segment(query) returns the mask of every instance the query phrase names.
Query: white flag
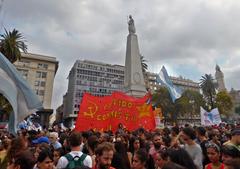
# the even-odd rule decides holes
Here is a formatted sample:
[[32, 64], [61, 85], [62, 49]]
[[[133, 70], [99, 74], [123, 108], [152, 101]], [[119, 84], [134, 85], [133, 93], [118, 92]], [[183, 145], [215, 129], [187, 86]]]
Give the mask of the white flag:
[[204, 109], [201, 107], [201, 125], [208, 126], [214, 125], [218, 125], [222, 122], [221, 119], [218, 109], [219, 108], [216, 108], [212, 110], [209, 112], [208, 112]]
[[4, 95], [3, 96], [7, 98], [13, 109], [13, 113], [10, 114], [9, 125], [9, 129], [12, 133], [16, 132], [17, 124], [21, 121], [26, 117], [38, 109], [42, 109], [42, 104], [37, 96], [33, 91], [30, 86], [27, 82], [11, 63], [5, 58], [5, 56], [0, 53], [0, 93]]
[[182, 91], [181, 92], [180, 88], [178, 88], [175, 86], [173, 84], [167, 72], [167, 71], [164, 66], [163, 66], [156, 79], [157, 82], [163, 85], [167, 88], [169, 92], [173, 102], [175, 102], [175, 100], [181, 97]]

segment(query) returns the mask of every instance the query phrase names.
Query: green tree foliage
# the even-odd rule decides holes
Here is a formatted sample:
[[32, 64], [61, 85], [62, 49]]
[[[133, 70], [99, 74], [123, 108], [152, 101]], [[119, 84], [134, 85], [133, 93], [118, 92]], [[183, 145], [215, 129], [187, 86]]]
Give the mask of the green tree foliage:
[[176, 101], [175, 106], [176, 112], [177, 112], [182, 115], [192, 112], [190, 113], [194, 114], [200, 114], [200, 106], [205, 108], [205, 104], [206, 104], [204, 99], [203, 98], [203, 97], [199, 92], [190, 90], [187, 90], [183, 92], [182, 96], [178, 99]]
[[228, 116], [231, 111], [231, 110], [233, 107], [233, 103], [230, 95], [225, 91], [220, 91], [222, 92], [218, 92], [216, 98], [216, 105], [218, 108], [220, 113], [225, 115]]
[[[147, 73], [148, 67], [147, 62], [146, 64], [147, 60], [145, 60], [143, 55], [140, 55], [141, 64], [142, 68], [143, 75], [145, 83], [149, 82], [148, 81]], [[149, 89], [147, 88], [146, 88], [147, 90]]]
[[167, 88], [165, 87], [161, 87], [153, 94], [152, 99], [153, 104], [157, 107], [160, 107], [164, 113], [164, 118], [169, 118], [173, 121], [177, 120], [176, 119], [175, 109], [174, 104], [172, 101], [170, 94]]
[[236, 107], [235, 108], [235, 113], [239, 114], [240, 116], [240, 105]]
[[9, 118], [9, 115], [13, 110], [11, 105], [7, 99], [1, 94], [0, 95], [0, 118], [1, 116], [0, 121], [3, 119], [1, 119], [4, 115], [3, 116], [4, 112]]
[[142, 72], [144, 73], [148, 70], [148, 66], [146, 62], [148, 61], [146, 60], [145, 60], [143, 55], [140, 55], [140, 57], [142, 68]]
[[26, 53], [27, 51], [27, 46], [25, 43], [24, 37], [22, 35], [18, 30], [14, 29], [12, 30], [14, 31], [7, 31], [5, 28], [5, 33], [0, 35], [0, 51], [11, 63], [15, 63], [14, 62], [21, 59], [21, 51]]
[[216, 107], [214, 103], [215, 103], [216, 95], [216, 87], [213, 81], [213, 78], [211, 74], [205, 74], [200, 80], [200, 86], [202, 90], [204, 98], [205, 98], [207, 105], [211, 107], [210, 109], [214, 109], [212, 108]]

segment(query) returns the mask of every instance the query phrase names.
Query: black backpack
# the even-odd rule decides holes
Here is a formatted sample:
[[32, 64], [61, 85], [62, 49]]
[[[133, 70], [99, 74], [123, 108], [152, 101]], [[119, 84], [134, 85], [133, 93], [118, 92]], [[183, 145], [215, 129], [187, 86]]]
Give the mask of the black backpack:
[[74, 169], [81, 166], [84, 166], [83, 162], [87, 156], [88, 155], [83, 153], [79, 158], [79, 156], [71, 157], [73, 156], [69, 154], [69, 153], [64, 156], [66, 157], [68, 161], [68, 166], [67, 164], [66, 169]]

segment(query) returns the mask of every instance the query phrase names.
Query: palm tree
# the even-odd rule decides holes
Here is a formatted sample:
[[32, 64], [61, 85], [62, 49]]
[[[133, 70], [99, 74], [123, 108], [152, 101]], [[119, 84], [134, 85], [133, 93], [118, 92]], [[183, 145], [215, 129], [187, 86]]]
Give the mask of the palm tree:
[[148, 70], [148, 66], [146, 62], [148, 61], [146, 60], [145, 60], [143, 55], [140, 55], [140, 57], [142, 68], [143, 73], [144, 73]]
[[25, 53], [27, 52], [27, 45], [23, 42], [25, 42], [24, 38], [20, 32], [14, 28], [12, 32], [5, 29], [5, 33], [0, 35], [0, 52], [12, 63], [13, 63], [17, 60], [20, 60], [21, 58], [21, 51]]
[[205, 98], [208, 105], [212, 107], [210, 108], [213, 109], [215, 107], [214, 104], [215, 99], [216, 95], [216, 87], [213, 81], [213, 78], [211, 74], [205, 74], [200, 80], [200, 86], [202, 90], [204, 97]]
[[[143, 54], [142, 56], [141, 54], [140, 57], [142, 69], [143, 74], [144, 78], [144, 83], [145, 81], [146, 86], [148, 86], [148, 78], [147, 74], [148, 66], [146, 62], [147, 62], [144, 58]], [[145, 88], [148, 90], [148, 87]]]
[[7, 119], [3, 117], [5, 116], [6, 118], [6, 115], [8, 120], [9, 115], [13, 110], [11, 105], [7, 99], [1, 94], [0, 95], [0, 118], [1, 120], [5, 120]]

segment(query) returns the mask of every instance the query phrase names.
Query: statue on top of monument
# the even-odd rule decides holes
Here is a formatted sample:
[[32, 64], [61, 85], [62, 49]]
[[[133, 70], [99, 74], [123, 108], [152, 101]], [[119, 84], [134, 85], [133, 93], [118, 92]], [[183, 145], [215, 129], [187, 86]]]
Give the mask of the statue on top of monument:
[[134, 26], [134, 21], [131, 15], [129, 15], [128, 28], [130, 34], [132, 34], [136, 33], [135, 24]]

